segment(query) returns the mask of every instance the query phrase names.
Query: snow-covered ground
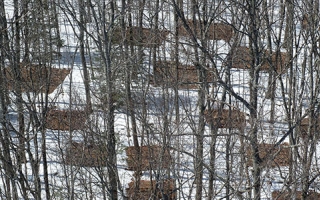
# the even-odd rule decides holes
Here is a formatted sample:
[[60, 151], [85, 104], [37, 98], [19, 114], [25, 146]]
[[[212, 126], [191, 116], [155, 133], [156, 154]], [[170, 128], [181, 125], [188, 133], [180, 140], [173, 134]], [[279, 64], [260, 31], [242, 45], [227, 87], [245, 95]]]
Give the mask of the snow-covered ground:
[[[105, 194], [105, 183], [107, 179], [107, 172], [106, 168], [68, 166], [63, 164], [63, 154], [70, 140], [82, 142], [89, 135], [100, 136], [104, 135], [104, 116], [101, 108], [95, 107], [94, 112], [89, 116], [87, 124], [94, 125], [91, 131], [62, 131], [46, 130], [46, 136], [49, 180], [53, 199], [64, 199], [73, 191], [74, 199], [102, 199]], [[179, 199], [193, 199], [195, 194], [195, 185], [194, 158], [196, 146], [196, 138], [195, 131], [197, 127], [198, 113], [197, 102], [198, 90], [179, 90], [180, 108], [179, 108], [181, 124], [175, 124], [175, 112], [173, 104], [171, 103], [168, 117], [170, 121], [168, 129], [171, 135], [169, 145], [180, 151], [171, 150], [174, 162], [173, 168], [169, 170], [172, 178], [176, 179]], [[242, 169], [240, 149], [239, 131], [223, 129], [219, 130], [215, 148], [216, 156], [214, 166], [210, 166], [210, 148], [212, 141], [210, 130], [206, 124], [204, 142], [204, 163], [208, 166], [213, 167], [216, 172], [214, 184], [216, 199], [224, 198], [226, 181], [229, 177], [229, 184], [237, 190], [244, 191], [252, 180], [251, 169]], [[49, 102], [60, 109], [75, 108], [84, 109], [85, 103], [85, 94], [80, 56], [77, 48], [79, 44], [69, 23], [65, 18], [61, 15], [61, 35], [65, 43], [61, 53], [62, 57], [60, 61], [56, 63], [54, 67], [71, 69], [71, 73], [67, 76], [63, 82], [49, 97]], [[259, 142], [274, 143], [278, 141], [288, 129], [284, 107], [281, 88], [277, 86], [275, 103], [276, 115], [276, 124], [267, 123], [270, 116], [271, 101], [265, 98], [265, 94], [268, 88], [268, 73], [261, 72], [259, 84], [259, 107], [258, 112]], [[132, 137], [129, 136], [131, 128], [129, 119], [123, 109], [117, 109], [115, 119], [115, 130], [117, 134], [117, 166], [119, 179], [123, 192], [134, 177], [133, 172], [127, 170], [126, 155], [125, 148], [133, 145]], [[162, 115], [163, 109], [163, 89], [150, 86], [147, 97], [148, 119], [149, 127], [142, 127], [142, 122], [138, 120], [138, 130], [141, 134], [143, 128], [150, 128], [151, 133], [143, 138], [145, 144], [149, 142], [159, 144], [164, 136], [161, 132], [164, 128]], [[284, 182], [288, 176], [288, 167], [263, 169], [262, 182], [263, 187], [262, 198], [271, 198], [271, 191], [284, 189]], [[249, 100], [249, 71], [241, 69], [231, 69], [231, 84], [234, 91], [246, 100]], [[224, 59], [230, 48], [224, 41], [218, 41], [213, 44]], [[203, 194], [205, 199], [207, 193], [207, 187], [210, 173], [205, 169], [203, 178], [204, 190]], [[232, 105], [249, 114], [248, 110], [237, 100], [231, 97]], [[170, 57], [170, 44], [167, 43], [162, 53], [162, 57]], [[24, 166], [31, 183], [33, 178], [30, 163]], [[287, 92], [289, 74], [283, 74], [282, 78]], [[227, 140], [231, 146], [229, 162], [227, 161], [226, 146]], [[217, 85], [217, 99], [221, 99], [223, 88]], [[97, 83], [92, 81], [92, 93], [98, 92]], [[12, 107], [13, 122], [17, 123], [15, 107]], [[190, 63], [189, 56], [181, 52], [181, 58]], [[217, 64], [219, 70], [223, 72], [222, 61], [218, 59]], [[151, 172], [144, 172], [142, 178], [148, 180]], [[307, 104], [308, 90], [303, 94], [303, 101]], [[169, 89], [169, 99], [173, 100], [174, 91]], [[93, 104], [99, 104], [99, 99], [93, 95]], [[7, 10], [10, 16], [12, 5], [7, 4]], [[184, 53], [192, 49], [185, 44]], [[172, 23], [164, 23], [165, 28], [169, 29]], [[38, 142], [42, 141], [41, 134], [37, 134]], [[296, 62], [301, 63], [302, 56], [299, 55]], [[245, 133], [249, 132], [250, 128], [247, 122]], [[34, 152], [38, 151], [32, 142], [31, 146]], [[42, 162], [40, 164], [40, 174], [43, 174]], [[140, 107], [137, 105], [137, 113], [141, 113]], [[166, 176], [165, 169], [159, 174]], [[165, 19], [171, 18], [167, 15], [161, 16]], [[140, 96], [138, 88], [134, 93]], [[319, 170], [316, 164], [312, 170]], [[146, 59], [146, 66], [148, 66], [150, 61]], [[137, 88], [142, 87], [138, 81]], [[226, 171], [228, 162], [230, 170]], [[275, 27], [275, 35], [279, 30]], [[319, 158], [317, 150], [315, 158]], [[151, 53], [147, 49], [145, 53]], [[33, 127], [29, 127], [31, 133]], [[288, 138], [284, 141], [288, 143]], [[232, 198], [236, 198], [235, 194]]]

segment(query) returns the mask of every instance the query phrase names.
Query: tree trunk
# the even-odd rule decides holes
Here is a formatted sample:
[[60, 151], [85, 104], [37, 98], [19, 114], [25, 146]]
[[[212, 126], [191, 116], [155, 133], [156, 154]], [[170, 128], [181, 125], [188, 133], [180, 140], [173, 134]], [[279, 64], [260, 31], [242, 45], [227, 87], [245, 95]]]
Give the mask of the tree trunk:
[[261, 196], [261, 159], [259, 153], [258, 130], [258, 123], [257, 125], [258, 117], [257, 113], [258, 103], [258, 90], [259, 74], [259, 70], [258, 66], [259, 66], [261, 62], [260, 57], [261, 53], [259, 51], [259, 37], [257, 21], [259, 18], [257, 13], [258, 7], [256, 0], [251, 0], [248, 6], [250, 27], [249, 28], [249, 47], [251, 50], [253, 59], [249, 74], [250, 78], [249, 88], [250, 92], [250, 119], [251, 129], [249, 132], [251, 148], [251, 152], [253, 153], [253, 197], [256, 200], [260, 200]]
[[78, 0], [79, 6], [79, 32], [80, 52], [81, 62], [82, 66], [84, 83], [86, 96], [86, 110], [88, 113], [88, 114], [92, 112], [92, 107], [90, 89], [90, 78], [86, 60], [85, 55], [85, 49], [84, 34], [86, 29], [85, 16], [86, 12], [85, 11], [85, 4], [83, 0]]
[[[0, 87], [1, 93], [0, 97], [1, 103], [0, 112], [0, 120], [3, 130], [0, 131], [0, 140], [2, 148], [1, 147], [2, 153], [0, 154], [0, 158], [3, 164], [3, 169], [6, 175], [3, 182], [4, 184], [4, 195], [6, 199], [18, 199], [17, 193], [17, 189], [15, 185], [14, 179], [15, 177], [13, 171], [13, 166], [9, 149], [10, 141], [10, 136], [8, 132], [9, 129], [8, 124], [8, 120], [6, 116], [8, 112], [8, 103], [7, 99], [8, 93], [6, 85], [5, 75], [4, 77], [2, 73], [0, 75]], [[1, 45], [0, 52], [0, 69], [3, 73], [3, 68], [5, 65], [4, 60], [8, 58], [9, 52], [9, 40], [7, 30], [7, 23], [5, 9], [4, 5], [4, 1], [0, 1], [0, 29], [4, 31], [0, 35], [0, 47]]]
[[[106, 28], [107, 21], [105, 17], [106, 17], [106, 5], [104, 1], [102, 8], [103, 8], [101, 21], [103, 25], [103, 37], [104, 41], [103, 46], [104, 50], [100, 52], [105, 52], [104, 61], [103, 59], [105, 70], [105, 75], [107, 86], [107, 102], [106, 107], [107, 111], [106, 116], [107, 124], [107, 128], [106, 132], [107, 136], [107, 143], [108, 165], [107, 170], [108, 172], [109, 189], [110, 200], [114, 200], [118, 199], [117, 188], [117, 175], [116, 142], [115, 131], [114, 127], [115, 109], [115, 105], [114, 107], [115, 102], [113, 97], [114, 91], [111, 57], [110, 58], [111, 46], [111, 41], [108, 35], [108, 32]], [[115, 19], [115, 8], [114, 10], [115, 2], [111, 0], [110, 5], [110, 20], [111, 24], [110, 25], [112, 29]]]

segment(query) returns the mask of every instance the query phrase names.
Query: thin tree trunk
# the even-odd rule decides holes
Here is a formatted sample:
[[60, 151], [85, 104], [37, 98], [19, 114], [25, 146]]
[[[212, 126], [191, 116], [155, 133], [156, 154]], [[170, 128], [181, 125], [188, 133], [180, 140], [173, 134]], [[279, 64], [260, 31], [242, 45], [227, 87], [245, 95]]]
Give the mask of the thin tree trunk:
[[2, 73], [5, 65], [4, 61], [7, 56], [8, 58], [9, 48], [9, 40], [7, 32], [7, 23], [4, 4], [4, 1], [0, 1], [0, 29], [4, 31], [0, 35], [0, 47], [1, 45], [0, 52], [0, 68], [1, 72], [0, 77], [0, 86], [1, 92], [0, 99], [1, 101], [0, 120], [3, 130], [0, 130], [0, 140], [2, 148], [1, 147], [2, 152], [0, 158], [3, 164], [4, 171], [6, 175], [4, 178], [4, 194], [7, 199], [17, 199], [16, 191], [12, 191], [11, 186], [11, 181], [14, 179], [12, 171], [11, 173], [12, 165], [11, 156], [9, 151], [10, 147], [9, 146], [10, 142], [7, 127], [8, 129], [7, 122], [7, 118], [6, 120], [8, 102], [6, 101], [8, 94], [6, 85], [5, 74]]
[[[200, 61], [198, 50], [198, 47], [195, 46], [194, 50], [195, 60], [195, 66], [197, 70], [198, 74], [198, 82], [200, 83], [198, 91], [198, 107], [199, 113], [198, 126], [196, 134], [196, 147], [195, 164], [194, 162], [195, 168], [195, 175], [196, 193], [195, 200], [202, 200], [203, 186], [203, 159], [204, 151], [203, 147], [204, 131], [205, 123], [204, 119], [205, 103], [205, 81], [206, 73], [204, 68]], [[201, 35], [201, 39], [203, 39], [203, 26], [196, 23], [197, 18], [196, 16], [199, 12], [199, 8], [196, 1], [192, 1], [192, 5], [193, 25], [193, 30], [195, 30], [195, 35]], [[197, 32], [199, 29], [200, 33]]]
[[[14, 52], [12, 65], [14, 72], [14, 77], [16, 81], [15, 84], [14, 88], [16, 92], [16, 97], [18, 117], [18, 121], [19, 125], [18, 132], [19, 143], [17, 153], [17, 171], [21, 171], [22, 167], [22, 163], [26, 163], [25, 152], [25, 128], [24, 111], [22, 93], [21, 79], [20, 60], [20, 52], [21, 54], [20, 47], [21, 43], [20, 30], [21, 32], [20, 19], [19, 2], [16, 0], [14, 2], [14, 15], [15, 19], [14, 28]], [[20, 177], [18, 180], [21, 185], [22, 191], [22, 193], [26, 193], [24, 182]]]
[[[179, 18], [176, 12], [174, 14], [175, 31], [174, 34], [174, 59], [175, 63], [174, 76], [174, 98], [175, 114], [176, 118], [175, 121], [177, 128], [177, 136], [176, 143], [179, 150], [180, 147], [180, 137], [179, 135], [181, 130], [180, 129], [180, 124], [179, 97], [179, 91], [178, 93], [179, 85], [179, 73], [178, 75], [179, 62]], [[177, 159], [175, 163], [175, 164], [178, 169], [181, 167], [180, 164], [180, 153], [177, 153]], [[179, 189], [178, 191], [177, 198], [183, 197], [182, 196], [182, 186], [181, 188], [179, 183]], [[180, 170], [176, 170], [178, 171], [176, 173], [179, 178], [180, 176]], [[182, 2], [182, 0], [178, 3], [181, 8]]]
[[[270, 123], [274, 123], [275, 111], [275, 93], [276, 85], [275, 70], [277, 67], [277, 63], [274, 67], [276, 68], [274, 70], [271, 56], [272, 54], [272, 48], [271, 27], [269, 13], [267, 12], [265, 12], [265, 27], [267, 30], [267, 43], [268, 51], [267, 55], [266, 55], [270, 62], [269, 73], [268, 86], [268, 90], [266, 96], [266, 98], [270, 98], [271, 102], [270, 119], [269, 118]], [[264, 1], [263, 6], [263, 10], [268, 10], [268, 2], [266, 1]]]
[[85, 52], [85, 48], [84, 35], [86, 27], [85, 19], [85, 4], [83, 0], [78, 0], [79, 6], [79, 16], [80, 20], [79, 21], [79, 31], [80, 53], [82, 67], [83, 73], [84, 82], [86, 97], [86, 110], [88, 113], [88, 114], [92, 112], [92, 107], [90, 89], [90, 80], [89, 71], [86, 63]]
[[[108, 164], [107, 170], [108, 172], [109, 189], [110, 200], [114, 200], [118, 199], [117, 188], [118, 184], [117, 183], [117, 175], [116, 142], [115, 131], [114, 126], [115, 110], [113, 94], [114, 94], [114, 89], [112, 69], [110, 53], [111, 51], [111, 41], [108, 35], [106, 26], [107, 22], [106, 18], [107, 10], [105, 2], [104, 1], [102, 8], [102, 17], [101, 22], [103, 25], [103, 37], [104, 41], [103, 46], [104, 50], [100, 53], [105, 52], [104, 58], [103, 60], [105, 68], [105, 75], [107, 86], [107, 103], [106, 107], [107, 111], [106, 115], [107, 125], [107, 142]], [[115, 20], [115, 2], [111, 0], [110, 5], [110, 25], [113, 29], [113, 24]]]
[[261, 62], [260, 58], [259, 45], [259, 36], [257, 24], [258, 15], [257, 14], [258, 6], [256, 0], [251, 0], [248, 6], [250, 27], [249, 37], [251, 38], [249, 41], [249, 45], [251, 49], [253, 59], [249, 74], [250, 74], [250, 86], [249, 84], [250, 92], [250, 119], [251, 129], [249, 133], [250, 138], [251, 142], [251, 151], [253, 154], [253, 198], [256, 200], [260, 200], [261, 196], [261, 159], [259, 154], [258, 131], [258, 127], [257, 123], [258, 117], [257, 113], [258, 97], [258, 91], [259, 71], [258, 67]]
[[[133, 97], [132, 99], [131, 84], [132, 78], [136, 79], [137, 77], [138, 70], [140, 66], [139, 65], [141, 57], [139, 55], [141, 55], [141, 49], [138, 49], [138, 63], [133, 62], [128, 60], [129, 65], [126, 70], [126, 84], [127, 106], [127, 110], [128, 108], [131, 124], [132, 136], [135, 149], [135, 153], [137, 156], [137, 163], [141, 163], [141, 154], [142, 154], [139, 143], [138, 136], [138, 132], [137, 128], [136, 117]], [[138, 194], [140, 186], [140, 181], [142, 172], [139, 164], [138, 167], [134, 174], [135, 182], [135, 194]], [[124, 39], [125, 54], [129, 57], [129, 53], [128, 42], [125, 38], [126, 38], [126, 28], [125, 23], [123, 18], [122, 27], [122, 35]], [[129, 15], [128, 19], [129, 29], [129, 41], [133, 41], [134, 35], [132, 28], [132, 13], [130, 12], [127, 14]], [[143, 7], [145, 6], [139, 4], [139, 15], [138, 19], [142, 28]], [[130, 46], [130, 50], [131, 54], [130, 57], [135, 57], [135, 47], [131, 42]], [[134, 3], [130, 0], [128, 3], [130, 6]], [[129, 7], [129, 11], [132, 9]], [[125, 1], [122, 2], [125, 4]], [[141, 32], [138, 34], [142, 34]], [[138, 41], [141, 42], [143, 41]]]

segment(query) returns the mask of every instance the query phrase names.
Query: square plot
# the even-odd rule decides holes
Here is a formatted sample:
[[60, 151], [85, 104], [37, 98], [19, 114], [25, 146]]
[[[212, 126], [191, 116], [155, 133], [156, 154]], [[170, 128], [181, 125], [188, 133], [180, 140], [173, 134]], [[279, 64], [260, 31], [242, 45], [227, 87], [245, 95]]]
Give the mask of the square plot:
[[[71, 70], [69, 69], [63, 69], [55, 68], [43, 65], [29, 64], [20, 63], [15, 71], [12, 67], [5, 68], [4, 71], [6, 78], [9, 90], [15, 90], [20, 84], [22, 92], [27, 92], [44, 93], [48, 91], [49, 94], [53, 92], [64, 80]], [[20, 72], [20, 76], [16, 75]]]
[[82, 142], [81, 143], [77, 142], [71, 142], [67, 147], [65, 152], [65, 156], [64, 160], [66, 165], [78, 166], [83, 167], [105, 167], [107, 164], [107, 150], [105, 146], [97, 144], [86, 144]]
[[[200, 84], [198, 76], [198, 70], [195, 66], [189, 65], [184, 65], [180, 63], [178, 63], [178, 64], [172, 61], [158, 61], [160, 62], [156, 62], [156, 64], [154, 67], [153, 82], [154, 86], [162, 86], [166, 84], [168, 87], [172, 88], [176, 86], [180, 89], [194, 89], [198, 88], [199, 84]], [[211, 72], [207, 71], [206, 80], [209, 83], [213, 83], [213, 76]]]
[[84, 130], [86, 127], [86, 123], [88, 115], [87, 111], [83, 110], [64, 110], [50, 109], [47, 114], [46, 117], [46, 128], [48, 129], [66, 131], [80, 130]]
[[138, 191], [136, 191], [136, 183], [134, 182], [130, 182], [128, 188], [126, 188], [127, 196], [128, 196], [130, 200], [144, 200], [155, 199], [159, 200], [162, 199], [175, 200], [177, 199], [176, 195], [175, 180], [173, 179], [167, 179], [169, 180], [160, 181], [157, 183], [156, 181], [144, 180], [140, 180], [139, 184]]
[[246, 115], [245, 113], [238, 110], [232, 109], [224, 109], [218, 110], [220, 109], [215, 109], [210, 112], [207, 110], [205, 110], [205, 118], [207, 123], [211, 123], [212, 122], [215, 127], [220, 128], [236, 128], [243, 131], [246, 125]]
[[[283, 191], [273, 191], [272, 194], [272, 199], [275, 200], [286, 200], [290, 199], [290, 195], [289, 192]], [[306, 200], [313, 200], [320, 199], [320, 194], [313, 191], [309, 191], [308, 193], [308, 197], [307, 195]], [[300, 191], [296, 191], [296, 200], [301, 200], [302, 198], [302, 192]]]
[[[287, 72], [287, 54], [284, 52], [271, 52], [271, 53], [268, 59], [268, 51], [264, 51], [262, 54], [260, 71], [264, 72], [268, 72], [271, 67], [271, 70], [276, 70], [279, 74], [283, 74]], [[248, 47], [242, 46], [238, 46], [231, 50], [227, 56], [227, 60], [225, 64], [230, 64], [231, 68], [246, 69], [250, 69], [252, 66], [253, 59], [253, 55], [251, 51]]]
[[[127, 160], [127, 170], [135, 171], [140, 170], [144, 171], [154, 169], [167, 169], [170, 167], [171, 163], [171, 157], [170, 152], [166, 149], [163, 153], [162, 150], [162, 146], [153, 145], [151, 146], [140, 146], [139, 149], [139, 154], [138, 154], [137, 153], [136, 147], [132, 146], [126, 148]], [[141, 162], [139, 163], [138, 155], [141, 156], [140, 157]]]
[[192, 34], [196, 34], [194, 35], [198, 38], [202, 37], [201, 36], [201, 30], [206, 31], [205, 39], [210, 40], [223, 40], [227, 42], [231, 42], [230, 41], [234, 35], [233, 28], [231, 25], [224, 23], [212, 23], [208, 26], [198, 20], [194, 21], [190, 19], [187, 19], [186, 22], [189, 27], [190, 28], [192, 33], [186, 29], [185, 24], [181, 21], [179, 21], [178, 30], [178, 35], [184, 37], [192, 37]]
[[[260, 164], [264, 167], [272, 167], [285, 166], [289, 166], [290, 162], [289, 158], [290, 152], [289, 144], [287, 143], [280, 144], [280, 146], [275, 148], [274, 149], [274, 144], [262, 143], [258, 146], [259, 151], [259, 155], [263, 162]], [[252, 159], [254, 155], [253, 154], [252, 150], [248, 147], [246, 152], [248, 160], [247, 161], [248, 166], [253, 166], [253, 162]]]
[[[166, 39], [166, 38], [169, 33], [169, 31], [164, 29], [164, 30], [148, 28], [141, 27], [135, 26], [131, 26], [133, 27], [126, 27], [125, 31], [123, 32], [120, 27], [116, 27], [113, 32], [113, 34], [111, 38], [113, 43], [116, 44], [120, 44], [124, 42], [126, 40], [127, 43], [131, 45], [136, 46], [141, 46], [149, 48], [152, 47], [157, 47], [163, 44], [163, 43]], [[122, 34], [123, 34], [125, 35], [123, 37]]]

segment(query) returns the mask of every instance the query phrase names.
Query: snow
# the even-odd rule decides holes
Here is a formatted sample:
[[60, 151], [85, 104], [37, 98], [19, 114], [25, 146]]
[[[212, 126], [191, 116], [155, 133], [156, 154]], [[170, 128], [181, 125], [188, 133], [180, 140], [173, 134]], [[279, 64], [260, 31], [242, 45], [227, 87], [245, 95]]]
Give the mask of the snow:
[[[107, 179], [106, 168], [99, 168], [81, 167], [64, 165], [62, 155], [70, 140], [77, 141], [83, 141], [85, 137], [91, 134], [96, 135], [103, 135], [105, 119], [102, 110], [97, 109], [90, 116], [90, 123], [95, 125], [92, 132], [78, 131], [71, 132], [47, 130], [45, 134], [46, 138], [48, 166], [52, 199], [59, 199], [70, 195], [69, 190], [75, 189], [74, 199], [102, 199], [105, 194], [103, 185]], [[169, 145], [179, 148], [180, 152], [172, 151], [173, 156], [176, 163], [171, 172], [173, 177], [177, 179], [177, 185], [180, 189], [178, 193], [181, 199], [193, 199], [195, 194], [194, 175], [194, 158], [188, 154], [195, 155], [196, 144], [195, 127], [193, 121], [197, 122], [198, 118], [197, 97], [197, 90], [179, 90], [180, 116], [181, 123], [178, 127], [175, 123], [175, 113], [174, 106], [170, 104], [169, 116], [170, 124], [168, 128], [171, 135]], [[68, 21], [64, 20], [60, 30], [66, 46], [62, 50], [62, 57], [55, 67], [72, 69], [71, 73], [67, 76], [63, 82], [49, 97], [49, 102], [61, 109], [76, 108], [84, 109], [85, 103], [85, 94], [82, 71], [77, 40]], [[250, 176], [242, 173], [244, 169], [238, 164], [241, 160], [239, 152], [240, 151], [239, 130], [219, 130], [215, 149], [216, 155], [215, 168], [217, 172], [214, 186], [219, 198], [224, 198], [224, 185], [228, 175], [226, 169], [226, 141], [230, 140], [232, 147], [230, 156], [232, 156], [230, 182], [231, 186], [242, 191], [246, 190], [247, 182], [252, 181]], [[276, 123], [269, 124], [271, 100], [264, 98], [268, 84], [268, 74], [262, 72], [258, 85], [259, 89], [259, 105], [258, 112], [259, 142], [274, 143], [279, 140], [288, 129], [283, 101], [288, 99], [282, 99], [280, 87], [276, 89]], [[130, 181], [134, 178], [133, 172], [126, 170], [126, 159], [125, 148], [133, 145], [132, 138], [127, 136], [131, 128], [128, 117], [120, 108], [116, 111], [115, 122], [115, 130], [117, 134], [117, 165], [119, 180], [124, 191]], [[147, 96], [148, 108], [148, 122], [152, 132], [149, 138], [152, 143], [159, 143], [164, 136], [160, 134], [164, 127], [162, 118], [163, 108], [162, 92], [161, 88], [151, 87]], [[264, 199], [271, 198], [271, 191], [284, 189], [284, 182], [289, 174], [287, 166], [278, 168], [268, 168], [263, 170], [262, 181], [263, 186], [262, 195]], [[250, 97], [249, 90], [249, 71], [240, 69], [231, 69], [231, 83], [235, 92], [248, 101]], [[204, 142], [204, 163], [210, 167], [209, 156], [209, 150], [212, 142], [208, 125], [206, 124]], [[222, 62], [230, 47], [221, 41], [214, 43], [216, 45], [220, 55], [217, 62], [220, 71], [223, 72]], [[35, 181], [29, 161], [23, 166], [23, 171], [27, 171], [29, 184]], [[185, 45], [184, 51], [181, 56], [189, 65], [191, 61], [187, 53], [191, 50], [190, 46]], [[249, 115], [248, 109], [232, 97], [232, 104]], [[16, 107], [11, 107], [10, 119], [17, 127], [17, 118]], [[309, 103], [308, 98], [309, 92], [306, 88], [297, 88], [304, 91], [301, 101], [306, 105]], [[40, 145], [42, 140], [41, 134], [30, 127], [30, 133], [37, 138]], [[208, 186], [209, 174], [208, 169], [204, 170], [203, 184]], [[281, 75], [287, 94], [288, 90], [287, 74]], [[36, 147], [34, 143], [30, 143], [33, 153], [41, 151], [41, 146]], [[221, 99], [223, 87], [218, 86], [217, 98]], [[8, 2], [6, 6], [9, 18], [12, 14], [11, 6]], [[171, 51], [168, 46], [162, 56], [167, 58]], [[296, 62], [299, 67], [303, 58], [299, 55]], [[43, 181], [43, 166], [40, 162], [41, 181]], [[92, 82], [92, 93], [99, 89]], [[144, 172], [143, 179], [148, 179], [150, 172]], [[173, 99], [174, 91], [169, 89], [170, 100]], [[93, 104], [99, 102], [98, 97], [93, 97]], [[250, 131], [250, 125], [246, 126], [245, 132]], [[207, 193], [207, 187], [204, 187], [204, 197]], [[140, 133], [142, 124], [138, 124]], [[14, 142], [17, 142], [17, 136], [14, 136]], [[278, 27], [274, 33], [278, 35]], [[141, 112], [138, 105], [137, 113]], [[311, 170], [317, 170], [317, 165]], [[318, 151], [315, 158], [319, 158]], [[301, 73], [298, 68], [297, 75]], [[139, 82], [136, 89], [139, 90]], [[101, 177], [101, 169], [104, 173]], [[146, 65], [150, 64], [147, 59]], [[249, 168], [246, 172], [251, 173]], [[288, 138], [284, 141], [288, 143]]]

